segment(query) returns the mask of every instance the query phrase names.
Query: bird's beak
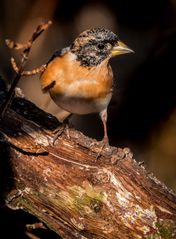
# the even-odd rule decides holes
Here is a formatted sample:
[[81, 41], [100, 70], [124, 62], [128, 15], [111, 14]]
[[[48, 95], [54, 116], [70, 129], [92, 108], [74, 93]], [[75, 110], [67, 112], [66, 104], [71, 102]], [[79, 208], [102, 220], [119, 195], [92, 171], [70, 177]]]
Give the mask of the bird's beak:
[[113, 47], [111, 52], [112, 56], [115, 56], [128, 53], [133, 53], [135, 52], [131, 49], [127, 47], [128, 46], [123, 43], [124, 42], [118, 41], [114, 47]]

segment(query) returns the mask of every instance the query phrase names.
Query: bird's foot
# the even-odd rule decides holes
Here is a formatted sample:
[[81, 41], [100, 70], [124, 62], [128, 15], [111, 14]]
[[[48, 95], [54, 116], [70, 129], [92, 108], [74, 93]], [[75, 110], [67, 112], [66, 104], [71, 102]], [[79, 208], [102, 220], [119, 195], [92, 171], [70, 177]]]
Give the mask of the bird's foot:
[[104, 137], [101, 141], [97, 141], [92, 143], [91, 146], [92, 150], [96, 152], [97, 153], [96, 158], [97, 160], [102, 154], [102, 152], [103, 154], [105, 149], [106, 151], [110, 148], [109, 141], [107, 137]]
[[70, 138], [69, 130], [69, 126], [68, 123], [63, 123], [61, 127], [55, 129], [53, 133], [54, 135], [52, 142], [53, 147], [54, 146], [56, 141], [60, 135], [61, 136], [65, 131], [67, 138]]
[[104, 137], [100, 143], [101, 143], [101, 146], [100, 147], [97, 155], [96, 158], [97, 159], [101, 156], [103, 149], [108, 148], [110, 147], [109, 142], [109, 141], [108, 137]]

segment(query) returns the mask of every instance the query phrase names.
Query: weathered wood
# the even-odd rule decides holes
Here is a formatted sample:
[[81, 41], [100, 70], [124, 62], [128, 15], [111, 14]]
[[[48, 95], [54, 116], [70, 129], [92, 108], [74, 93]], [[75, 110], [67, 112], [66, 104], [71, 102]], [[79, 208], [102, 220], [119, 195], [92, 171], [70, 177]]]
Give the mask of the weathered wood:
[[99, 159], [96, 158], [102, 144], [85, 136], [81, 133], [72, 129], [69, 130], [70, 139], [63, 131], [53, 147], [52, 143], [53, 135], [52, 130], [59, 125], [56, 119], [42, 111], [33, 104], [24, 99], [16, 98], [13, 103], [12, 108], [6, 114], [3, 120], [0, 121], [0, 130], [1, 134], [0, 149], [1, 168], [0, 172], [1, 182], [1, 189], [3, 185], [4, 198], [6, 205], [13, 209], [17, 209], [21, 208], [36, 216], [50, 228], [64, 238], [72, 239], [81, 238], [88, 238], [92, 239], [103, 238], [113, 239], [146, 238], [176, 238], [176, 196], [172, 191], [168, 189], [151, 174], [146, 171], [143, 166], [137, 163], [134, 159], [132, 154], [128, 148], [123, 149], [112, 147], [103, 149]]

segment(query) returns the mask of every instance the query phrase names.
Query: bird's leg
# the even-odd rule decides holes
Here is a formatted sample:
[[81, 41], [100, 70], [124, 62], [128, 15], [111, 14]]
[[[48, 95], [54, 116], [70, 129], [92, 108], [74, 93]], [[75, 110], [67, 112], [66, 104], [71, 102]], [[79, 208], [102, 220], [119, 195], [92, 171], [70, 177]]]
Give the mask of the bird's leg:
[[99, 150], [96, 158], [98, 159], [101, 154], [102, 151], [105, 146], [109, 146], [109, 141], [107, 133], [107, 115], [108, 117], [107, 112], [107, 108], [105, 109], [104, 110], [100, 112], [100, 116], [103, 124], [104, 132], [104, 136], [102, 142], [102, 146], [100, 148], [100, 150]]
[[69, 118], [71, 117], [71, 113], [67, 112], [70, 113], [66, 115], [68, 116], [60, 122], [64, 122], [62, 123], [62, 127], [56, 128], [53, 133], [54, 133], [54, 135], [52, 143], [54, 145], [56, 140], [57, 140], [60, 135], [65, 131], [66, 131], [66, 135], [69, 139], [70, 138], [69, 129]]
[[100, 112], [100, 116], [103, 123], [104, 132], [104, 136], [103, 139], [104, 145], [109, 145], [109, 141], [107, 133], [107, 119], [108, 115], [107, 112], [107, 108], [105, 109], [104, 110]]

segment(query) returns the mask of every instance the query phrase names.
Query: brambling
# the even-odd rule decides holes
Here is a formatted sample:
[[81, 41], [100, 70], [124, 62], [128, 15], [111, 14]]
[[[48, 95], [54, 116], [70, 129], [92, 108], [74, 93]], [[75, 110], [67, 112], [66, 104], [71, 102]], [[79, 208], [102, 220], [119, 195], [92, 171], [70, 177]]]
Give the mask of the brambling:
[[94, 28], [85, 31], [80, 34], [69, 47], [64, 48], [60, 51], [56, 52], [49, 61], [45, 70], [40, 77], [41, 84], [43, 92], [48, 92], [55, 103], [65, 111], [60, 121], [62, 121], [71, 114], [82, 114], [99, 113], [104, 126], [104, 142], [108, 144], [107, 125], [107, 108], [111, 99], [113, 90], [112, 83], [113, 85], [113, 74], [112, 69], [109, 63], [110, 58], [117, 55], [134, 52], [119, 40], [118, 36], [109, 30], [102, 28]]

